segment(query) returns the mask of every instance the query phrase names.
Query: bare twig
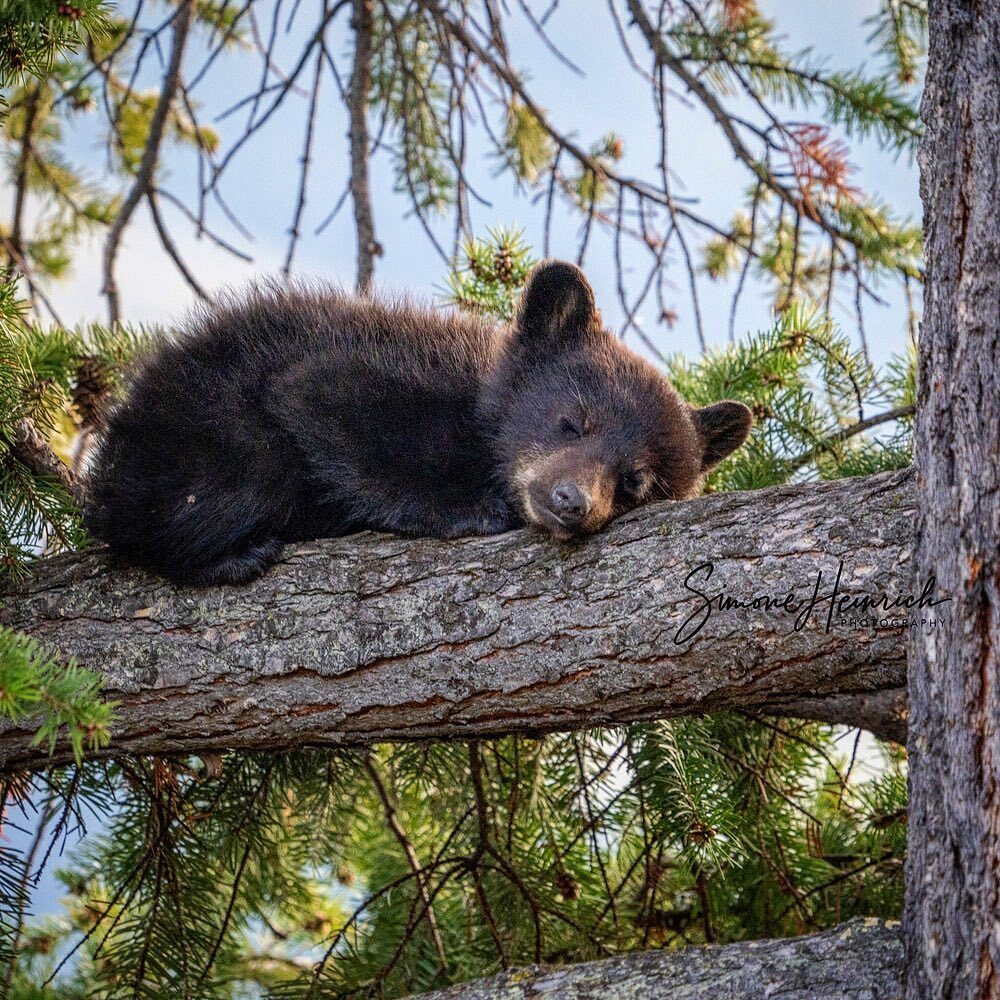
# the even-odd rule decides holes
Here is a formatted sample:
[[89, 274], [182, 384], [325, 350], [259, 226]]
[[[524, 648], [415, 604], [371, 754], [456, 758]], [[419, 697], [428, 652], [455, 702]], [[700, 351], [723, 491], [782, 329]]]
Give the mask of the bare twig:
[[317, 50], [315, 72], [307, 116], [306, 130], [302, 153], [298, 195], [293, 222], [290, 229], [289, 242], [283, 272], [287, 277], [291, 272], [295, 253], [301, 233], [301, 224], [306, 205], [309, 174], [312, 157], [313, 144], [324, 61], [324, 50], [321, 42]]
[[196, 296], [206, 301], [209, 297], [183, 259], [167, 229], [159, 208], [156, 191], [151, 188], [147, 195], [147, 199], [153, 223], [165, 251], [174, 263], [183, 278]]
[[125, 199], [112, 225], [105, 245], [103, 261], [103, 294], [107, 297], [110, 323], [114, 325], [120, 321], [120, 297], [115, 275], [116, 258], [124, 232], [136, 209], [152, 188], [161, 145], [172, 103], [178, 87], [186, 44], [198, 0], [183, 0], [173, 17], [173, 29], [171, 53], [139, 167], [133, 185]]
[[374, 258], [382, 252], [376, 240], [368, 174], [369, 140], [368, 119], [368, 99], [371, 83], [373, 16], [372, 0], [353, 0], [354, 60], [349, 91], [351, 176], [350, 185], [357, 238], [357, 263], [356, 286], [361, 294], [369, 290], [374, 272]]

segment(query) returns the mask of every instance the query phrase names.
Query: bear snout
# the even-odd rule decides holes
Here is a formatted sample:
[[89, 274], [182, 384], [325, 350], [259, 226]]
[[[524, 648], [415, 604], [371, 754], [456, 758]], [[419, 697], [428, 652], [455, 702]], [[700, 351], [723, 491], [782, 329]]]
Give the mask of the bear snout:
[[610, 503], [605, 502], [604, 491], [599, 483], [590, 484], [564, 475], [557, 478], [553, 485], [552, 479], [540, 477], [533, 481], [522, 496], [528, 522], [556, 537], [565, 540], [595, 532], [604, 526], [611, 517]]
[[566, 527], [575, 528], [584, 521], [591, 508], [592, 504], [589, 495], [574, 482], [568, 481], [556, 484], [550, 492], [546, 505], [549, 511]]
[[[558, 538], [566, 540], [581, 532], [583, 516], [582, 511], [587, 502], [585, 495], [574, 483], [559, 482], [556, 486], [550, 486], [551, 482], [539, 477], [532, 481], [522, 493], [522, 500], [527, 522]], [[575, 507], [580, 512], [573, 512]]]
[[614, 467], [601, 459], [592, 442], [585, 442], [587, 448], [574, 441], [573, 445], [550, 451], [536, 448], [526, 452], [517, 463], [511, 477], [517, 502], [527, 523], [559, 539], [567, 540], [598, 531], [610, 520], [614, 513], [615, 479]]

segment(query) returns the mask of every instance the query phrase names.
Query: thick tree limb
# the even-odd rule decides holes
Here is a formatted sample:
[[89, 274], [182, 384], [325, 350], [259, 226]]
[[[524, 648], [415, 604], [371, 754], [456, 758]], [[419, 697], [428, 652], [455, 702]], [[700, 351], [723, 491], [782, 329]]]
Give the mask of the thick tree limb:
[[[899, 740], [905, 730], [893, 698], [905, 685], [905, 639], [898, 629], [852, 628], [835, 615], [827, 632], [828, 603], [819, 603], [796, 632], [793, 613], [761, 607], [714, 611], [698, 635], [682, 645], [676, 642], [679, 627], [705, 604], [684, 582], [693, 569], [712, 561], [712, 580], [691, 583], [707, 594], [724, 590], [734, 600], [794, 592], [800, 604], [830, 593], [842, 559], [841, 593], [851, 595], [907, 592], [913, 497], [912, 473], [901, 473], [716, 496], [641, 509], [583, 544], [563, 545], [522, 532], [451, 542], [370, 535], [300, 544], [262, 579], [243, 588], [178, 589], [138, 571], [109, 568], [101, 551], [41, 561], [0, 612], [0, 623], [26, 631], [47, 645], [104, 675], [108, 695], [121, 703], [111, 752], [161, 753], [367, 743], [388, 739], [467, 738], [503, 733], [563, 729], [727, 709], [788, 714], [859, 724]], [[40, 751], [30, 749], [28, 729], [0, 725], [0, 769], [40, 765]]]
[[675, 1000], [719, 1000], [725, 998], [755, 1000], [899, 1000], [902, 996], [903, 951], [897, 926], [874, 919], [856, 919], [829, 931], [794, 939], [770, 940], [670, 951], [647, 951], [628, 954], [617, 958], [562, 967], [515, 969], [492, 978], [422, 995], [420, 1000], [531, 1000], [591, 1000], [595, 998], [671, 998]]

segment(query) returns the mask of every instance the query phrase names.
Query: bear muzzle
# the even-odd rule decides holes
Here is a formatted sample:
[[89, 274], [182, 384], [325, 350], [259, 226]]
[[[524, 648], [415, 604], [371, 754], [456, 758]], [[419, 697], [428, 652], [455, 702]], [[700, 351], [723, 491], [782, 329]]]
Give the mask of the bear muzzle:
[[584, 522], [592, 506], [590, 496], [575, 483], [570, 481], [557, 483], [550, 492], [545, 505], [548, 512], [563, 526], [571, 530], [575, 529]]
[[613, 517], [616, 479], [613, 467], [601, 459], [592, 441], [565, 447], [553, 452], [540, 448], [530, 450], [520, 456], [512, 471], [513, 493], [527, 523], [560, 539], [565, 540], [599, 531]]
[[611, 504], [605, 501], [604, 492], [599, 483], [589, 484], [568, 478], [558, 478], [554, 484], [541, 478], [532, 482], [522, 495], [522, 501], [527, 521], [555, 536], [564, 540], [594, 532], [603, 527], [611, 517]]

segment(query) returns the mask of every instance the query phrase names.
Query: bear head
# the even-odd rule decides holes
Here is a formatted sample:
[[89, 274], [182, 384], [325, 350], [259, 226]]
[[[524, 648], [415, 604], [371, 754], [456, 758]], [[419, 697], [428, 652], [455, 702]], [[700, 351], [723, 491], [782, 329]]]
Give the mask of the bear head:
[[688, 404], [654, 366], [624, 346], [601, 322], [590, 285], [579, 268], [566, 262], [546, 261], [535, 267], [523, 292], [516, 317], [502, 347], [500, 358], [485, 388], [483, 403], [493, 433], [500, 476], [526, 522], [563, 539], [596, 531], [612, 519], [640, 505], [660, 500], [690, 498], [700, 490], [703, 475], [746, 440], [753, 422], [750, 410], [740, 402], [724, 401], [698, 409]]

